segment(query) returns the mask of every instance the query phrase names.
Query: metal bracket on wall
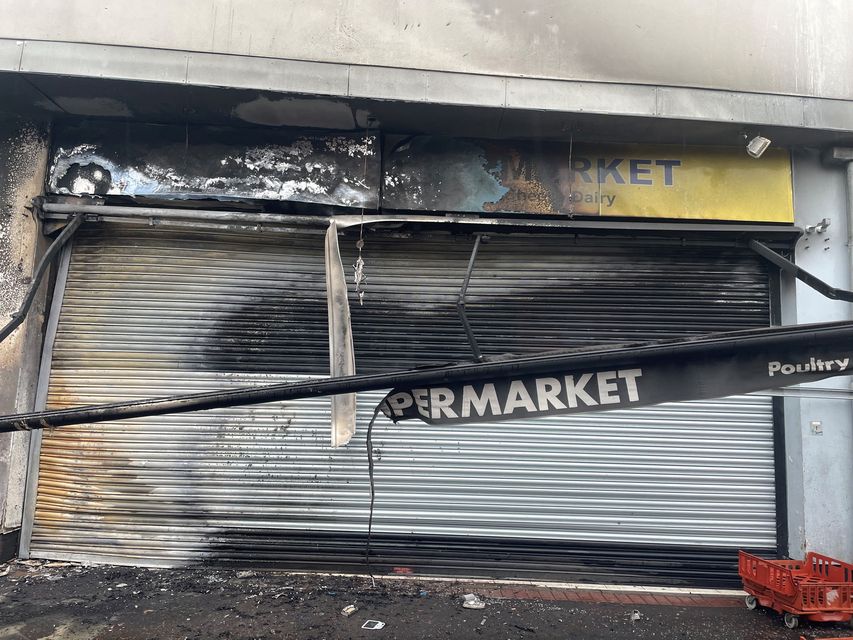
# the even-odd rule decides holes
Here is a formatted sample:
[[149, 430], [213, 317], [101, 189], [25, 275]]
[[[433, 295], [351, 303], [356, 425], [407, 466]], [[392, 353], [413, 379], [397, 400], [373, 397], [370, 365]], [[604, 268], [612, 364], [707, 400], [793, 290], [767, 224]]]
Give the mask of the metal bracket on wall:
[[836, 288], [821, 280], [780, 255], [759, 241], [750, 240], [749, 247], [762, 257], [782, 270], [828, 298], [848, 302], [853, 302], [853, 291]]
[[482, 236], [476, 233], [474, 244], [465, 276], [456, 304], [459, 316], [467, 336], [468, 341], [475, 359], [478, 361], [483, 361], [483, 356], [481, 352], [466, 313], [466, 295]]

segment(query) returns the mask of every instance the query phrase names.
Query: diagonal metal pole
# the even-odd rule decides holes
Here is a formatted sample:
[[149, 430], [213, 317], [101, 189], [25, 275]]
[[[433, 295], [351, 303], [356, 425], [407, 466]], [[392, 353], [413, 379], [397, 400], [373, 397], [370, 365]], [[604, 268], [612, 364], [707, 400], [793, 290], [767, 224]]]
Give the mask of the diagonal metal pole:
[[46, 251], [38, 265], [34, 274], [29, 288], [19, 309], [11, 315], [12, 319], [0, 330], [0, 342], [6, 339], [24, 320], [35, 298], [45, 273], [59, 254], [61, 248], [69, 241], [83, 221], [83, 214], [78, 213], [73, 216], [63, 230]]
[[834, 287], [818, 278], [777, 253], [762, 243], [756, 240], [750, 240], [749, 247], [763, 258], [776, 266], [786, 273], [801, 281], [808, 286], [830, 299], [848, 302], [853, 302], [853, 291], [838, 288]]
[[465, 331], [473, 354], [476, 361], [480, 362], [484, 359], [481, 352], [466, 313], [466, 297], [467, 291], [477, 255], [481, 240], [481, 235], [476, 233], [474, 244], [462, 286], [457, 301], [457, 311]]

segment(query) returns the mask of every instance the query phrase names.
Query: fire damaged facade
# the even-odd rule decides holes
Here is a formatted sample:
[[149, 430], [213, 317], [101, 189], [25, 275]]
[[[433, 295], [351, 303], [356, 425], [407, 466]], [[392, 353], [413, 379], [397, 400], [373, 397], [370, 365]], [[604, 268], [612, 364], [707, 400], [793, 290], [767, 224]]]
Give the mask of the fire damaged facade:
[[[19, 18], [0, 22], [0, 88], [10, 97], [1, 108], [0, 231], [3, 323], [36, 293], [19, 327], [0, 343], [0, 414], [14, 414], [351, 376], [423, 371], [449, 364], [492, 364], [561, 351], [583, 354], [739, 332], [748, 337], [770, 327], [851, 320], [851, 304], [822, 294], [807, 277], [850, 290], [853, 259], [853, 86], [842, 70], [853, 52], [837, 25], [853, 26], [852, 10], [839, 6], [808, 18], [832, 54], [793, 68], [794, 86], [779, 70], [800, 44], [773, 44], [773, 55], [741, 40], [705, 43], [705, 55], [684, 54], [683, 65], [632, 66], [638, 50], [652, 54], [648, 38], [628, 32], [618, 69], [579, 50], [559, 57], [568, 8], [541, 15], [532, 2], [444, 2], [441, 26], [400, 3], [373, 2], [381, 28], [337, 3], [293, 3], [311, 15], [298, 36], [281, 43], [237, 0], [221, 0], [214, 16], [198, 5], [196, 25], [209, 39], [149, 16], [114, 31]], [[848, 560], [853, 556], [853, 416], [847, 358], [819, 350], [760, 360], [736, 353], [702, 357], [717, 368], [592, 366], [561, 376], [506, 377], [501, 384], [421, 385], [72, 425], [0, 436], [0, 507], [4, 555], [151, 566], [205, 564], [363, 571], [369, 520], [373, 571], [613, 582], [727, 586], [737, 583], [737, 550], [797, 559], [812, 550]], [[539, 58], [535, 71], [492, 50], [492, 36], [507, 46], [522, 37]], [[637, 9], [616, 2], [632, 24], [659, 30], [669, 8]], [[737, 383], [748, 367], [779, 382], [777, 389]], [[694, 22], [730, 25], [738, 13], [722, 9]], [[575, 12], [570, 20], [601, 29], [593, 13]], [[43, 280], [36, 266], [56, 243]], [[801, 29], [792, 12], [779, 29]], [[655, 39], [675, 54], [673, 34]], [[425, 31], [409, 42], [409, 24]], [[124, 0], [104, 4], [133, 12]]]

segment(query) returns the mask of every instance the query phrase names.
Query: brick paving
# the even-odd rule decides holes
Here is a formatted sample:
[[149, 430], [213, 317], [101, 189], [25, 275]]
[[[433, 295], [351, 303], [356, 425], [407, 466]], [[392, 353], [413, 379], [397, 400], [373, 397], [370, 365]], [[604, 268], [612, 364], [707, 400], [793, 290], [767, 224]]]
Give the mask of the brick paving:
[[477, 590], [484, 598], [503, 599], [618, 604], [718, 608], [726, 608], [743, 607], [743, 599], [735, 596], [698, 595], [671, 593], [661, 593], [638, 591], [616, 591], [576, 588], [564, 588], [533, 586], [516, 587], [512, 586], [497, 587], [485, 585]]

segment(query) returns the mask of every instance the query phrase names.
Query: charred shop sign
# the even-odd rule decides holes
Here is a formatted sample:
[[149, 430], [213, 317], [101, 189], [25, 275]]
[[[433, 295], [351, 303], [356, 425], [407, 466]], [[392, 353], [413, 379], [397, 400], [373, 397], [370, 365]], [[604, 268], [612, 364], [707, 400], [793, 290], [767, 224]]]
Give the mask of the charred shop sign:
[[769, 150], [758, 164], [740, 148], [625, 144], [619, 145], [548, 142], [503, 142], [419, 136], [386, 150], [383, 180], [383, 207], [394, 209], [476, 212], [490, 212], [785, 222], [793, 222], [790, 158], [785, 150]]

